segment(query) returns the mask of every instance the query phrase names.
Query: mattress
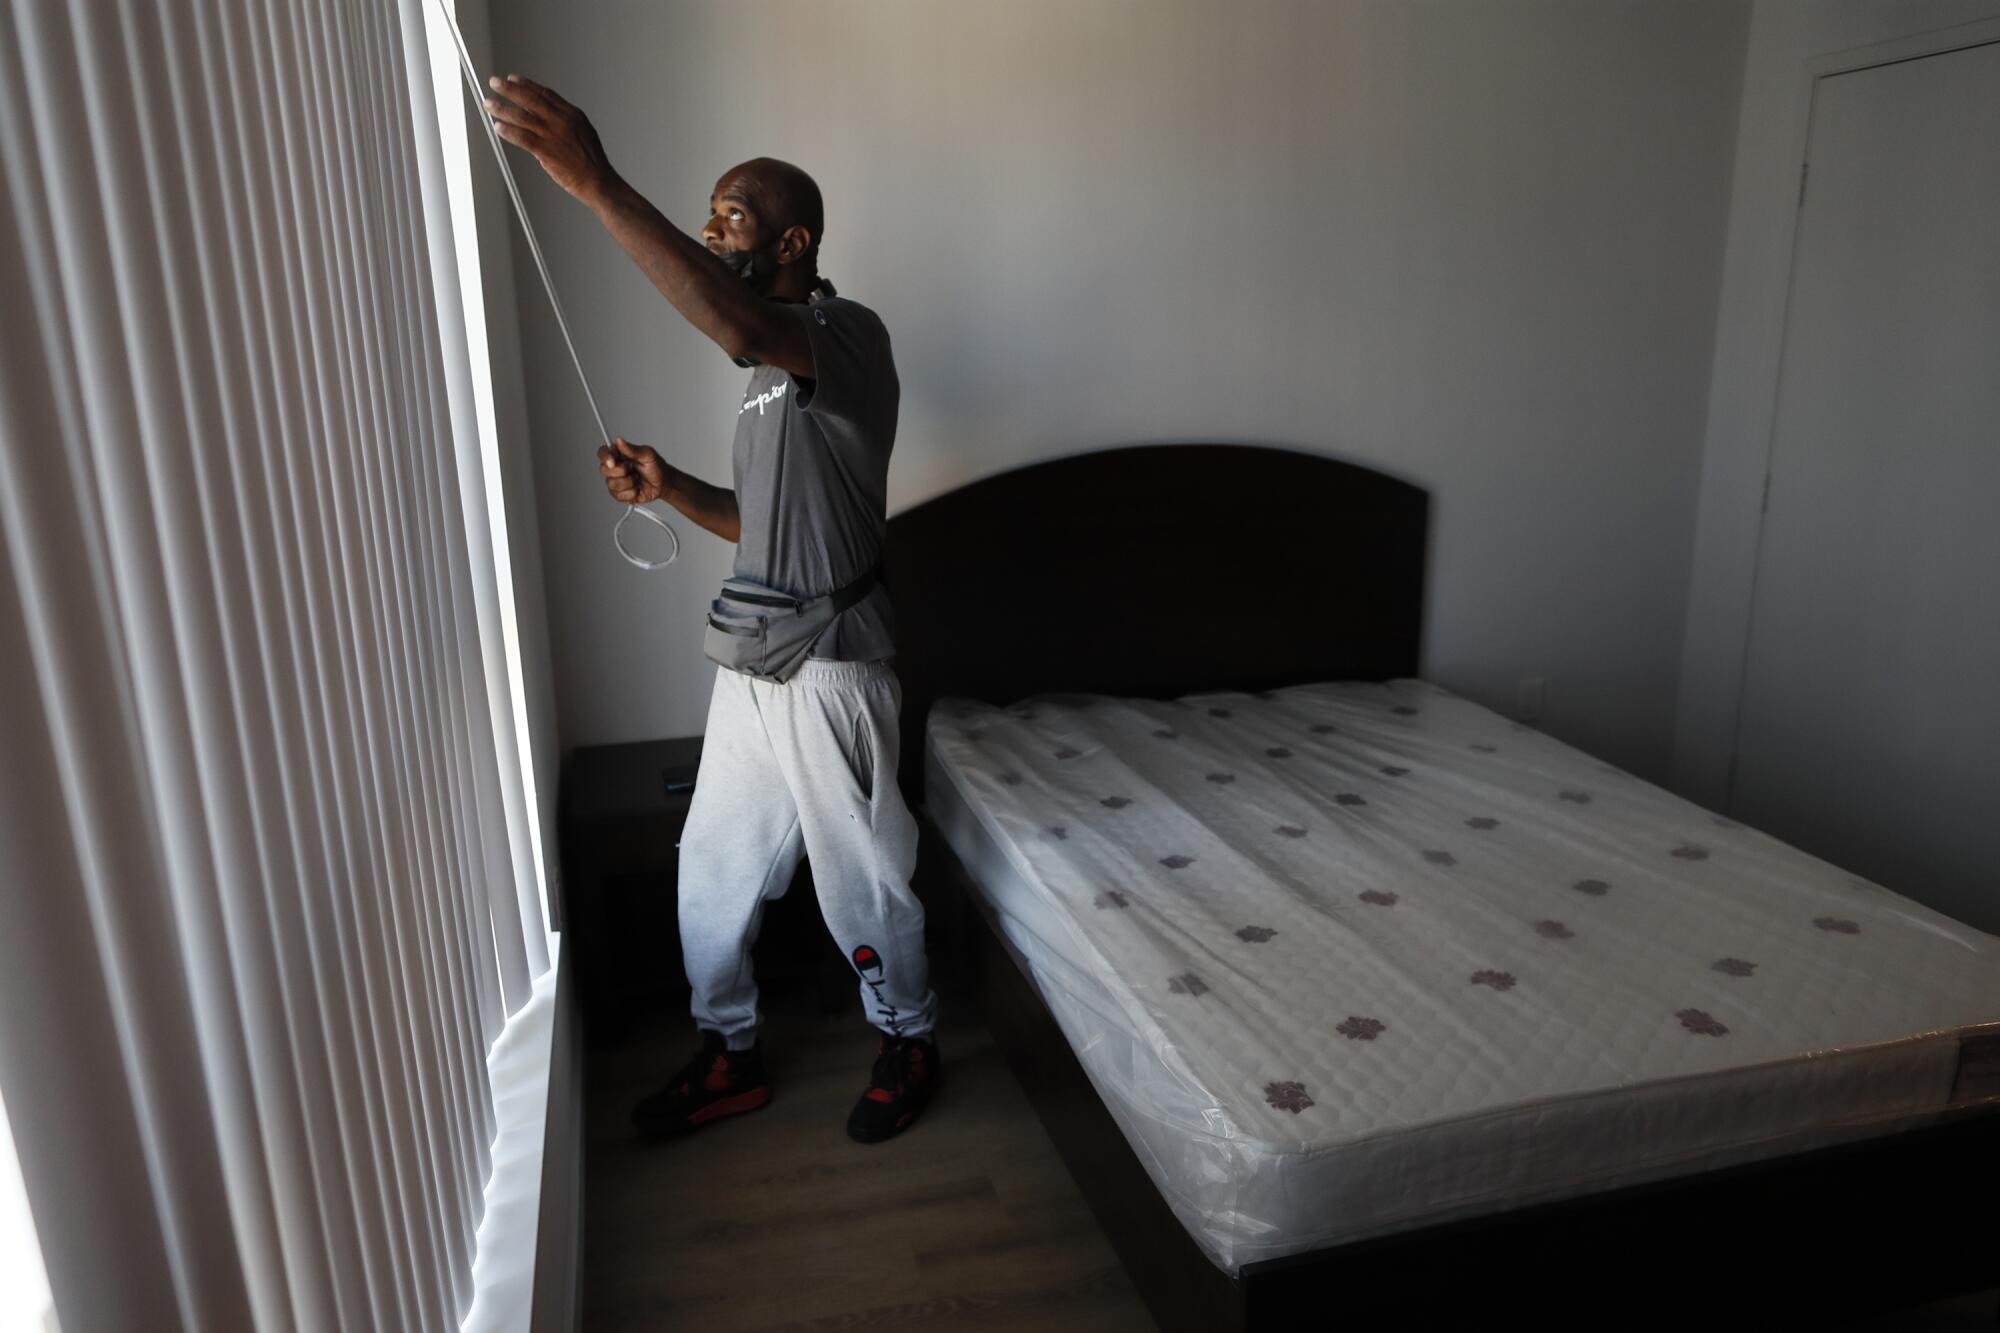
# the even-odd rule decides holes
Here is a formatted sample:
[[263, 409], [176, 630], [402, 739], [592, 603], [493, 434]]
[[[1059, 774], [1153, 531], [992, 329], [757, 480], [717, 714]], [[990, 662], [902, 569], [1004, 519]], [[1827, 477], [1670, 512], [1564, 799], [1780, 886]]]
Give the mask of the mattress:
[[1400, 679], [1154, 700], [1044, 695], [1004, 708], [948, 697], [930, 712], [925, 746], [927, 809], [974, 880], [981, 907], [1026, 971], [1163, 1198], [1221, 1269], [1445, 1221], [1915, 1128], [1972, 1106], [2000, 1105], [2000, 940], [1684, 799], [1425, 680]]

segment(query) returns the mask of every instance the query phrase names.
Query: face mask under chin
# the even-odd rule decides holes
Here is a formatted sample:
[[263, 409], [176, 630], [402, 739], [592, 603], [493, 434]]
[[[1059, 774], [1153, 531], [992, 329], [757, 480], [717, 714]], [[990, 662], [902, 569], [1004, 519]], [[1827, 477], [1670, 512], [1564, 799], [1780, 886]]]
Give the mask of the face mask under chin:
[[717, 255], [725, 264], [756, 291], [762, 293], [769, 289], [771, 276], [776, 270], [766, 271], [765, 267], [758, 264], [755, 252], [747, 250], [722, 251]]

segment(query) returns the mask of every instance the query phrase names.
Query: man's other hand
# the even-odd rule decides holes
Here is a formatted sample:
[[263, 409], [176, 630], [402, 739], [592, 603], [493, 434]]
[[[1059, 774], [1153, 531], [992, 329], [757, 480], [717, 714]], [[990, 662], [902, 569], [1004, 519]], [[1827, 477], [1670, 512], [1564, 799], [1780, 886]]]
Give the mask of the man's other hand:
[[607, 488], [614, 499], [631, 504], [647, 503], [662, 498], [666, 484], [666, 466], [655, 450], [648, 446], [635, 445], [618, 436], [615, 441], [617, 452], [606, 446], [599, 446], [600, 473], [606, 478]]
[[511, 73], [504, 78], [495, 75], [488, 83], [501, 97], [486, 97], [484, 105], [495, 120], [499, 137], [532, 153], [549, 176], [568, 193], [589, 204], [615, 177], [598, 135], [584, 113], [550, 89]]

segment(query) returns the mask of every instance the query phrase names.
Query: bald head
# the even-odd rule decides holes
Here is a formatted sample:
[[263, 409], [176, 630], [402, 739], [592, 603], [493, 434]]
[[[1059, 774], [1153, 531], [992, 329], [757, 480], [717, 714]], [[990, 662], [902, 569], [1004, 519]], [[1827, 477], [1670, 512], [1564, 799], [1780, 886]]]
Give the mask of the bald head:
[[818, 185], [805, 171], [793, 164], [775, 158], [759, 157], [739, 165], [729, 174], [751, 183], [751, 187], [761, 195], [765, 220], [781, 232], [794, 226], [806, 228], [815, 250], [823, 232], [823, 201]]
[[766, 296], [793, 301], [805, 301], [817, 277], [817, 261], [823, 222], [823, 205], [819, 188], [809, 175], [793, 164], [762, 156], [735, 166], [718, 180], [710, 202], [711, 214], [701, 233], [702, 242]]

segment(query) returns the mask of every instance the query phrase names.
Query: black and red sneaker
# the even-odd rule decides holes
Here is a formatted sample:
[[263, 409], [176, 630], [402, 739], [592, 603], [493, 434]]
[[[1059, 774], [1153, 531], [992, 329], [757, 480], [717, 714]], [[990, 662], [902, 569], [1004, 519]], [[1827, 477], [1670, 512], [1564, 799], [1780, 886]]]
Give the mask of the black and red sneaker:
[[634, 1125], [644, 1134], [665, 1137], [684, 1135], [711, 1121], [757, 1109], [769, 1102], [771, 1094], [758, 1043], [743, 1051], [728, 1050], [722, 1033], [702, 1030], [702, 1046], [662, 1090], [640, 1101], [631, 1112]]
[[881, 1142], [899, 1133], [912, 1123], [941, 1083], [941, 1061], [934, 1042], [928, 1037], [909, 1038], [882, 1036], [868, 1086], [852, 1110], [847, 1127], [851, 1138], [864, 1143]]

